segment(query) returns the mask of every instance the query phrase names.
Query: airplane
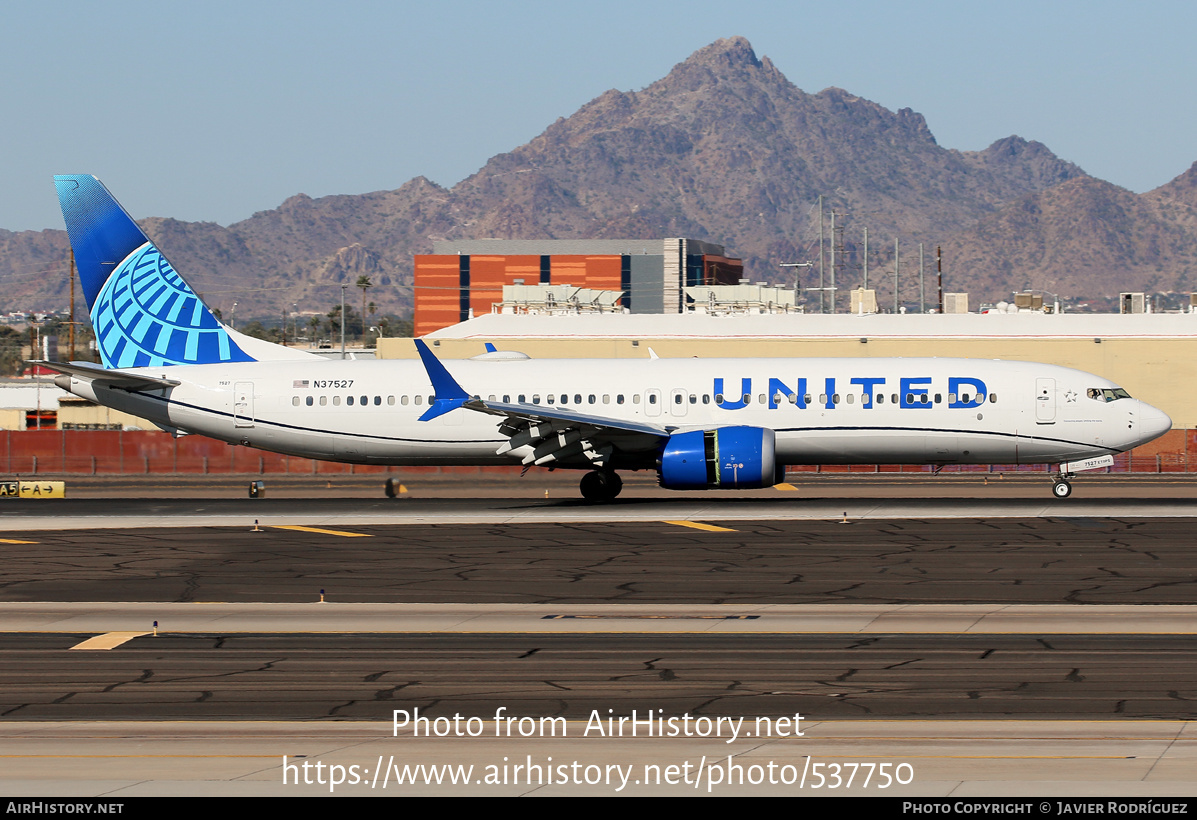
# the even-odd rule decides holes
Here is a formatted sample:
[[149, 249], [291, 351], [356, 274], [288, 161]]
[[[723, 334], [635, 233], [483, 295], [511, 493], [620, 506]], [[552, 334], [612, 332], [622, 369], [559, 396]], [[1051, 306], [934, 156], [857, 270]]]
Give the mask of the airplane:
[[96, 177], [65, 174], [54, 178], [103, 364], [37, 362], [59, 373], [55, 384], [78, 396], [146, 419], [174, 435], [200, 434], [238, 445], [312, 459], [379, 465], [521, 465], [584, 470], [579, 492], [590, 501], [610, 501], [621, 492], [620, 470], [655, 470], [662, 487], [681, 490], [765, 488], [784, 481], [785, 465], [876, 464], [1057, 464], [1052, 493], [1066, 499], [1076, 472], [1111, 465], [1114, 456], [1170, 431], [1170, 417], [1102, 377], [1054, 365], [1009, 361], [942, 358], [659, 359], [630, 360], [537, 360], [489, 345], [483, 354], [447, 365], [417, 338], [418, 360], [332, 360], [246, 336], [221, 323]]

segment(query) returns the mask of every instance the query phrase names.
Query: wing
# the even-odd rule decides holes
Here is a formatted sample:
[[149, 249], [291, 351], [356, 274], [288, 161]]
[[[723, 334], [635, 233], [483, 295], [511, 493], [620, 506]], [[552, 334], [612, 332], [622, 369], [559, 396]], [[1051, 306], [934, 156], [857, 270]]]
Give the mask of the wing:
[[543, 465], [583, 460], [596, 467], [607, 466], [614, 452], [641, 453], [656, 450], [670, 435], [671, 429], [658, 425], [573, 412], [565, 408], [526, 404], [489, 402], [474, 397], [463, 404], [465, 408], [501, 417], [499, 432], [508, 437], [508, 441], [500, 446], [496, 452], [520, 457], [524, 465]]
[[434, 404], [419, 419], [426, 422], [458, 407], [500, 417], [499, 432], [509, 438], [496, 452], [519, 457], [524, 465], [545, 465], [566, 462], [583, 462], [598, 467], [606, 466], [616, 451], [641, 454], [655, 451], [670, 435], [674, 428], [576, 412], [560, 407], [484, 401], [478, 396], [471, 396], [457, 383], [422, 340], [414, 341], [434, 388]]

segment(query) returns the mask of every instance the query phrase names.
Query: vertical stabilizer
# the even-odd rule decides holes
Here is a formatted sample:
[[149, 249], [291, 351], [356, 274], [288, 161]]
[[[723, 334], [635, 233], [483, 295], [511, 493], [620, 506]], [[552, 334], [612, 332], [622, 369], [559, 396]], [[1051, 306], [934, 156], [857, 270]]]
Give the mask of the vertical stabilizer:
[[97, 178], [89, 175], [56, 175], [55, 183], [104, 367], [111, 368], [254, 361], [240, 346]]

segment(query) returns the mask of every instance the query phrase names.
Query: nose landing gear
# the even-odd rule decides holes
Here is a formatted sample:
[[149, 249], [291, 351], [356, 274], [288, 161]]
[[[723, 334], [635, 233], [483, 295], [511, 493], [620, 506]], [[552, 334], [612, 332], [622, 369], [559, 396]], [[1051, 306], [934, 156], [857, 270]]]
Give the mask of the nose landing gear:
[[622, 488], [622, 481], [616, 472], [607, 470], [593, 470], [582, 477], [580, 484], [580, 490], [583, 497], [590, 501], [609, 501], [617, 497]]

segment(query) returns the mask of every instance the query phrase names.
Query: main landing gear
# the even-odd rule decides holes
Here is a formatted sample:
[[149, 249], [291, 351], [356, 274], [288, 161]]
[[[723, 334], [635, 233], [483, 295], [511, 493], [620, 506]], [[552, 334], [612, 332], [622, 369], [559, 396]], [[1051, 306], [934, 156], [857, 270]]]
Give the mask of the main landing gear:
[[617, 497], [622, 488], [622, 480], [616, 472], [607, 470], [593, 470], [582, 477], [580, 484], [580, 492], [585, 499], [591, 501], [609, 501]]
[[1055, 497], [1061, 499], [1067, 498], [1071, 495], [1072, 489], [1069, 479], [1073, 478], [1073, 474], [1066, 473], [1062, 473], [1053, 479], [1053, 485], [1052, 492]]

